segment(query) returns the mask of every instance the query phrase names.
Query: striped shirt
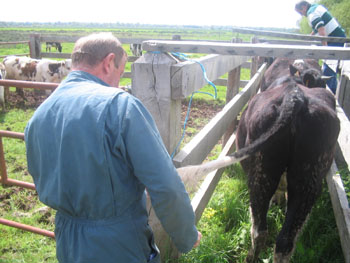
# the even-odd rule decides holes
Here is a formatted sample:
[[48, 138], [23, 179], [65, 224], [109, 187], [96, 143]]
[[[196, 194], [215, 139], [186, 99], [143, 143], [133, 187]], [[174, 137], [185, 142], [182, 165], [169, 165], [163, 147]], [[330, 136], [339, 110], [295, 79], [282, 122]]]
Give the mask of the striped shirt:
[[317, 34], [320, 27], [325, 27], [326, 35], [329, 36], [340, 37], [344, 37], [345, 32], [338, 22], [337, 21], [324, 6], [317, 4], [312, 4], [308, 10], [307, 13], [307, 17], [310, 25], [315, 33]]

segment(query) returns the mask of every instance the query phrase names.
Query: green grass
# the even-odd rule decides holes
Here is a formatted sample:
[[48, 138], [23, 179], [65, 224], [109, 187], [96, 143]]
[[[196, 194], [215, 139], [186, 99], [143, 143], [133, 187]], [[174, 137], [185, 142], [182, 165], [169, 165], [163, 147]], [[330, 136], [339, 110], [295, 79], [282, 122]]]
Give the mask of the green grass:
[[0, 45], [0, 54], [8, 55], [23, 54], [29, 54], [29, 45], [27, 44], [14, 44], [10, 45]]
[[[251, 244], [250, 237], [249, 197], [244, 173], [239, 165], [237, 164], [226, 170], [200, 220], [198, 226], [199, 231], [203, 234], [201, 245], [187, 254], [182, 255], [179, 261], [181, 263], [243, 263], [247, 254]], [[297, 243], [295, 252], [291, 260], [292, 263], [344, 262], [338, 233], [326, 184], [324, 184], [322, 195], [315, 205], [308, 221], [303, 230]], [[268, 213], [268, 222], [269, 236], [266, 249], [261, 252], [260, 257], [261, 262], [268, 263], [273, 262], [273, 249], [276, 237], [282, 226], [284, 219], [284, 210], [278, 206], [274, 205], [270, 209]], [[167, 262], [174, 262], [170, 260]]]
[[[2, 225], [0, 225], [0, 263], [6, 263], [23, 262], [27, 263], [32, 262], [56, 262], [55, 255], [55, 242], [50, 238]], [[51, 209], [47, 214], [42, 214], [37, 210], [44, 205], [39, 201], [35, 191], [16, 187], [5, 187], [0, 184], [0, 216], [6, 219], [52, 231], [54, 227], [52, 220], [54, 213]], [[4, 146], [5, 158], [7, 165], [7, 170], [9, 178], [29, 182], [33, 182], [27, 171], [25, 152], [25, 145], [22, 140], [10, 138], [4, 138], [3, 141]], [[0, 129], [5, 130], [19, 132], [23, 132], [28, 119], [32, 116], [34, 109], [29, 109], [25, 110], [19, 109], [12, 109], [11, 111], [0, 114]]]

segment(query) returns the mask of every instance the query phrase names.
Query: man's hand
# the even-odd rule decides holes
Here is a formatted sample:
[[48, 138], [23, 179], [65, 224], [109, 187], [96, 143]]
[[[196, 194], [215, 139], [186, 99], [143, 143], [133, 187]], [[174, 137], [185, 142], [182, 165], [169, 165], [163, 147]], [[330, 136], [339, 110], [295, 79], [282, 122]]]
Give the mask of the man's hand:
[[200, 243], [200, 241], [202, 237], [202, 236], [201, 232], [197, 231], [198, 233], [198, 237], [196, 242], [193, 247], [194, 248], [198, 247]]

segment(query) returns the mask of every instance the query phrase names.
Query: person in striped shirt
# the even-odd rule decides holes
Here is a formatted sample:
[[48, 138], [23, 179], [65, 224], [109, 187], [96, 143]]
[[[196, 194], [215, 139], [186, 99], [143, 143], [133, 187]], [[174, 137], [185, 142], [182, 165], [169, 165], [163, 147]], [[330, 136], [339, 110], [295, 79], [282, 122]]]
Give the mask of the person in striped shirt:
[[[295, 9], [299, 14], [308, 18], [309, 23], [312, 28], [312, 35], [316, 35], [328, 37], [346, 37], [344, 30], [338, 22], [330, 13], [324, 6], [317, 4], [311, 4], [306, 1], [300, 1], [295, 5]], [[337, 73], [336, 75], [337, 67], [337, 62], [328, 61], [323, 64], [323, 74], [331, 77], [327, 82], [328, 86], [332, 91], [335, 95], [337, 84]], [[344, 47], [344, 43], [338, 42], [330, 42], [322, 41], [323, 45]]]

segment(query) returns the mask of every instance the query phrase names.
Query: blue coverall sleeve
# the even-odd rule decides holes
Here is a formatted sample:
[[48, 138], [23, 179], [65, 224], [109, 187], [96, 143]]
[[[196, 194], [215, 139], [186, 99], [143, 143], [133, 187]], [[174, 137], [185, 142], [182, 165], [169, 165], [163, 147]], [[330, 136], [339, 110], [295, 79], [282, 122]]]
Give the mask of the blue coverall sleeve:
[[[180, 252], [186, 253], [191, 250], [194, 244], [197, 240], [197, 230], [195, 226], [195, 217], [189, 197], [181, 180], [163, 143], [154, 121], [150, 114], [140, 101], [129, 95], [127, 102], [123, 107], [118, 104], [118, 115], [122, 114], [122, 133], [121, 138], [127, 152], [127, 157], [133, 168], [133, 173], [146, 188], [151, 198], [152, 205], [162, 225]], [[122, 96], [128, 96], [124, 93]]]

